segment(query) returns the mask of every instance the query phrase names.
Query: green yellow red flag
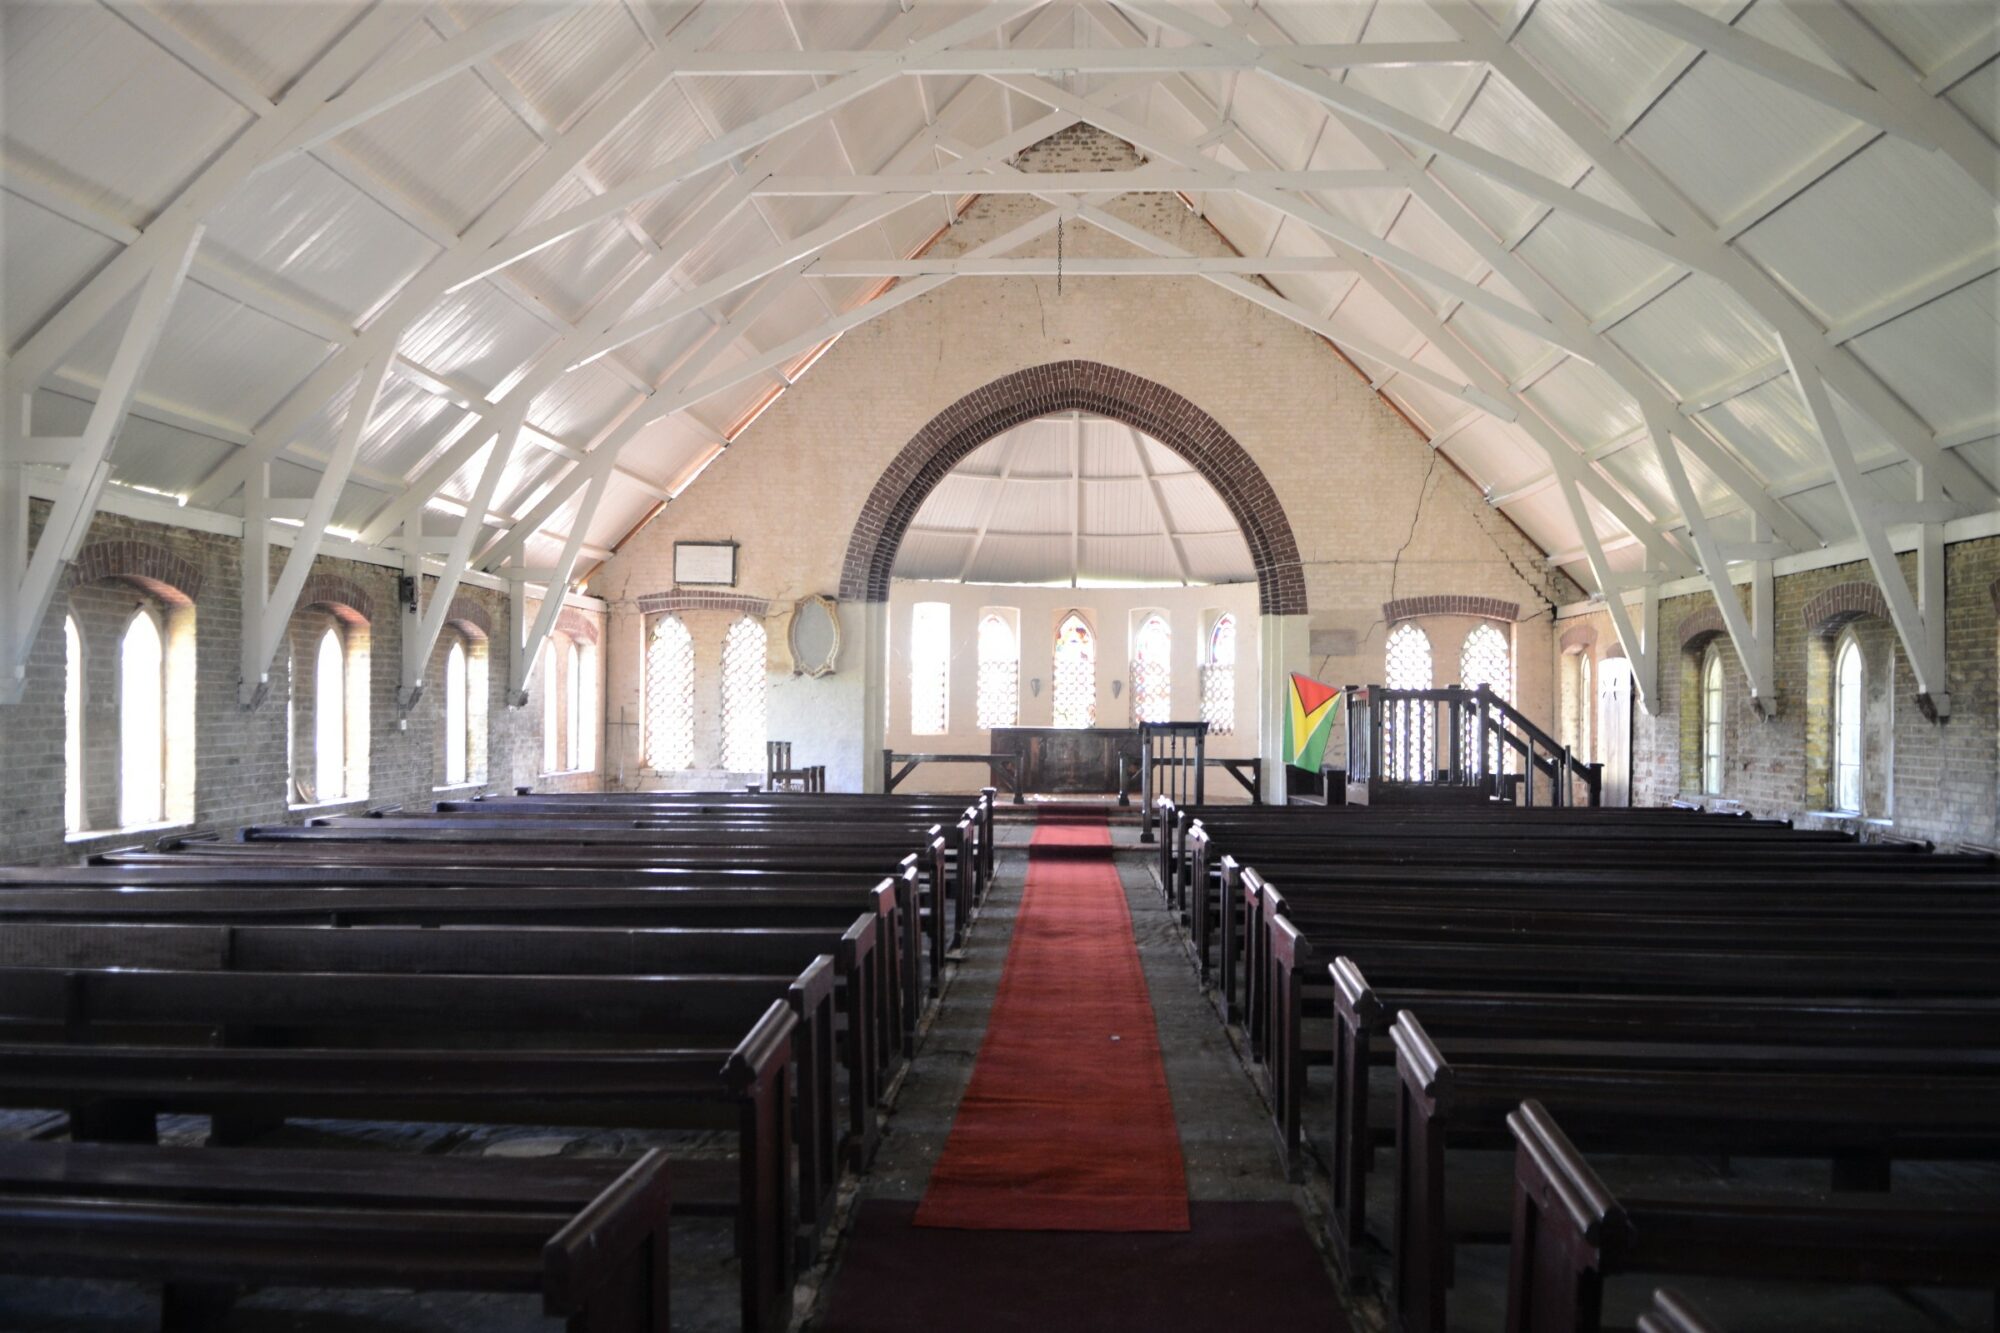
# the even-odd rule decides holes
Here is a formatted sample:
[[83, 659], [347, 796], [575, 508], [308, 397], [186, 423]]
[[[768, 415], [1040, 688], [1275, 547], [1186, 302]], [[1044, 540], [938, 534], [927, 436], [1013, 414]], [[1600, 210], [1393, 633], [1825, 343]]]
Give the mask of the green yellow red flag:
[[1287, 765], [1315, 772], [1320, 770], [1325, 750], [1340, 706], [1341, 694], [1336, 688], [1292, 672], [1288, 691], [1283, 752]]

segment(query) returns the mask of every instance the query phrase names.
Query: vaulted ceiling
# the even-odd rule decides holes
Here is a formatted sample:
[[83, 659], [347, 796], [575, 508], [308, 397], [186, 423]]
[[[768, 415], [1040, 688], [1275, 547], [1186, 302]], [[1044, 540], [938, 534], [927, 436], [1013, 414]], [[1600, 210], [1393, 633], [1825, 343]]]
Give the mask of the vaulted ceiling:
[[842, 332], [941, 282], [985, 280], [949, 266], [899, 270], [969, 192], [1031, 192], [1054, 214], [1106, 226], [1095, 197], [1009, 176], [1016, 152], [1079, 121], [1134, 144], [1147, 165], [1120, 187], [1180, 191], [1246, 258], [1227, 271], [1138, 236], [1152, 270], [1220, 284], [1329, 338], [1521, 527], [1587, 587], [1692, 572], [1994, 507], [2000, 470], [1999, 228], [2000, 9], [1976, 0], [1340, 0], [1023, 0], [991, 5], [894, 0], [402, 4], [16, 0], [0, 7], [0, 320], [9, 395], [36, 394], [29, 432], [8, 412], [6, 446], [45, 493], [91, 507], [103, 482], [417, 551], [441, 566], [525, 567], [565, 581], [686, 485]]

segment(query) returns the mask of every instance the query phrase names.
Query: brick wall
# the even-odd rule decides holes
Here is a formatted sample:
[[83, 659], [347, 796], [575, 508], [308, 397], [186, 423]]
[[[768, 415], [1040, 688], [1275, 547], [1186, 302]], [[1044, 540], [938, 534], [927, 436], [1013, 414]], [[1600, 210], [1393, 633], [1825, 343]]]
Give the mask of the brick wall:
[[[1747, 680], [1727, 636], [1713, 637], [1721, 622], [1709, 593], [1663, 599], [1660, 608], [1661, 661], [1654, 714], [1634, 710], [1634, 803], [1649, 804], [1700, 796], [1698, 732], [1701, 706], [1696, 665], [1704, 648], [1713, 645], [1724, 663], [1723, 798], [1757, 814], [1926, 838], [1943, 844], [2000, 839], [2000, 695], [1996, 688], [1996, 652], [2000, 644], [1993, 589], [2000, 578], [2000, 538], [1951, 545], [1946, 552], [1947, 677], [1953, 712], [1943, 724], [1927, 721], [1915, 703], [1916, 685], [1867, 565], [1862, 561], [1778, 577], [1774, 588], [1776, 715], [1764, 720], [1749, 707]], [[1865, 823], [1828, 815], [1832, 654], [1840, 632], [1851, 627], [1868, 663]], [[1564, 619], [1564, 635], [1586, 627], [1595, 633], [1589, 651], [1598, 660], [1617, 646], [1607, 614]], [[1915, 554], [1902, 556], [1905, 575], [1914, 579]], [[1892, 670], [1886, 696], [1878, 688]]]
[[[591, 577], [590, 590], [611, 602], [609, 710], [637, 717], [643, 679], [639, 659], [647, 596], [671, 591], [674, 540], [739, 540], [739, 592], [787, 609], [801, 595], [836, 592], [869, 497], [899, 454], [939, 414], [1000, 378], [1052, 363], [1082, 360], [1163, 386], [1216, 422], [1260, 471], [1291, 529], [1314, 639], [1337, 648], [1314, 657], [1308, 667], [1336, 685], [1380, 677], [1385, 603], [1405, 596], [1467, 596], [1519, 604], [1520, 695], [1525, 711], [1543, 722], [1553, 715], [1548, 646], [1553, 605], [1579, 596], [1567, 579], [1550, 573], [1541, 554], [1319, 337], [1198, 278], [1082, 279], [1024, 278], [957, 280], [845, 335], [676, 501]], [[1122, 196], [1108, 211], [1200, 256], [1231, 253], [1213, 229], [1171, 195]], [[1022, 170], [1091, 171], [1138, 165], [1130, 148], [1091, 130], [1059, 135], [1021, 155]], [[1017, 196], [989, 196], [975, 202], [930, 253], [957, 255], [1023, 222], [1046, 206]], [[1089, 226], [1065, 228], [1065, 255], [1131, 255], [1132, 247]], [[787, 691], [822, 699], [836, 686], [773, 673], [773, 717]], [[849, 644], [839, 671], [860, 674], [858, 645]], [[1020, 253], [1053, 256], [1057, 239], [1049, 235]]]
[[[349, 686], [349, 754], [366, 762], [349, 770], [350, 787], [366, 794], [318, 811], [430, 800], [442, 778], [442, 643], [418, 705], [405, 714], [396, 703], [403, 628], [393, 568], [324, 557], [316, 563], [270, 672], [270, 690], [255, 710], [240, 707], [241, 557], [237, 539], [102, 513], [96, 516], [69, 576], [32, 647], [24, 700], [0, 712], [0, 862], [60, 861], [182, 829], [227, 829], [244, 823], [298, 820], [291, 774], [311, 771], [312, 665], [320, 633], [339, 625], [359, 676]], [[166, 623], [169, 655], [184, 653], [192, 679], [180, 700], [170, 700], [169, 738], [185, 735], [184, 756], [170, 743], [168, 765], [185, 762], [185, 809], [169, 809], [169, 825], [140, 835], [116, 831], [118, 800], [117, 639], [140, 604], [153, 606]], [[462, 610], [490, 632], [485, 686], [484, 781], [468, 790], [506, 790], [516, 783], [590, 789], [596, 774], [541, 776], [541, 672], [531, 674], [526, 708], [507, 707], [508, 598], [502, 592], [465, 587]], [[85, 647], [84, 804], [92, 836], [65, 838], [65, 615], [74, 615]], [[287, 732], [288, 658], [299, 664], [300, 696]], [[566, 608], [570, 626], [601, 634], [601, 617]], [[31, 513], [30, 542], [37, 538], [48, 507], [37, 502]], [[274, 580], [283, 555], [274, 551]]]

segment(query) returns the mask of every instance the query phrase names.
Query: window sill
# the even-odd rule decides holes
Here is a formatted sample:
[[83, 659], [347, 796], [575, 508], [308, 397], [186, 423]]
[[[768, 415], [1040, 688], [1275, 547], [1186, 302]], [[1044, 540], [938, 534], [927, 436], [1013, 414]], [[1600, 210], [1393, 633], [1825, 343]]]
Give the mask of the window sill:
[[475, 793], [483, 791], [488, 784], [484, 780], [434, 786], [431, 790], [435, 794]]
[[168, 821], [159, 823], [99, 830], [88, 830], [65, 834], [64, 843], [72, 846], [107, 840], [158, 836], [181, 832], [190, 832], [196, 829], [195, 823], [183, 821]]
[[350, 808], [358, 810], [366, 808], [369, 799], [366, 795], [356, 797], [346, 797], [331, 801], [304, 803], [288, 803], [287, 808], [289, 813], [315, 815], [324, 814]]
[[561, 778], [581, 776], [597, 776], [598, 770], [594, 767], [577, 768], [541, 771], [537, 776], [543, 778]]
[[1827, 810], [1810, 810], [1801, 812], [1801, 817], [1837, 821], [1885, 829], [1894, 827], [1894, 820], [1890, 818], [1865, 816], [1853, 811]]

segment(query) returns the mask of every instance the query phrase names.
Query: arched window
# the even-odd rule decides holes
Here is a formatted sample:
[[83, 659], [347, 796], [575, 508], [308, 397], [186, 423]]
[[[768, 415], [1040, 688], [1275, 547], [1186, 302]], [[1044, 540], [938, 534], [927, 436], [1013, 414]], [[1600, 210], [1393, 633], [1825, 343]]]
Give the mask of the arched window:
[[[1512, 676], [1509, 644], [1506, 635], [1492, 623], [1480, 623], [1468, 634], [1462, 646], [1460, 662], [1460, 684], [1469, 690], [1484, 685], [1501, 701], [1511, 701]], [[1488, 752], [1479, 765], [1479, 771], [1490, 774], [1504, 771], [1506, 751], [1496, 734], [1490, 734]], [[1477, 721], [1468, 714], [1464, 729], [1463, 751], [1469, 763], [1476, 760]]]
[[[1425, 780], [1434, 763], [1436, 743], [1432, 733], [1431, 709], [1424, 701], [1402, 700], [1384, 703], [1380, 716], [1386, 777], [1400, 781]], [[1427, 634], [1414, 623], [1405, 621], [1390, 634], [1385, 651], [1385, 684], [1389, 690], [1428, 690], [1433, 686], [1433, 650]]]
[[979, 668], [976, 723], [982, 729], [1014, 726], [1018, 723], [1019, 665], [1018, 639], [1011, 625], [998, 612], [988, 612], [981, 619], [978, 634]]
[[1592, 762], [1594, 753], [1592, 730], [1595, 704], [1592, 657], [1586, 652], [1576, 654], [1577, 674], [1575, 754], [1583, 762]]
[[944, 602], [917, 603], [912, 609], [910, 637], [910, 731], [918, 735], [941, 735], [948, 731], [948, 705], [950, 670], [950, 608]]
[[654, 623], [646, 659], [647, 693], [647, 763], [656, 773], [688, 769], [693, 762], [694, 660], [691, 636], [684, 622], [674, 615], [661, 615]]
[[767, 738], [766, 701], [766, 632], [760, 623], [746, 616], [732, 626], [725, 637], [722, 662], [722, 759], [724, 768], [734, 772], [762, 772], [765, 764], [764, 746]]
[[1834, 805], [1837, 810], [1859, 813], [1863, 807], [1864, 671], [1861, 648], [1856, 639], [1850, 634], [1843, 638], [1836, 660], [1834, 696]]
[[568, 753], [570, 769], [578, 772], [595, 766], [595, 692], [594, 653], [573, 640], [569, 653], [570, 690], [568, 715], [569, 727]]
[[314, 685], [314, 732], [315, 798], [322, 802], [343, 800], [347, 793], [346, 748], [347, 744], [345, 644], [337, 630], [329, 627], [321, 637], [316, 651]]
[[164, 816], [165, 743], [165, 653], [161, 627], [150, 608], [143, 607], [132, 615], [121, 639], [119, 673], [120, 747], [120, 825], [127, 827], [160, 823]]
[[1054, 650], [1053, 686], [1054, 726], [1064, 728], [1087, 728], [1095, 725], [1095, 646], [1092, 631], [1078, 612], [1071, 612], [1059, 623]]
[[1210, 631], [1207, 649], [1207, 659], [1202, 678], [1202, 714], [1211, 735], [1231, 735], [1235, 718], [1236, 619], [1233, 614], [1225, 614], [1217, 618]]
[[1433, 681], [1432, 648], [1428, 636], [1414, 622], [1405, 622], [1397, 627], [1388, 640], [1386, 650], [1385, 683], [1389, 689], [1430, 689]]
[[81, 638], [74, 618], [66, 615], [64, 622], [65, 672], [64, 714], [65, 718], [64, 759], [65, 781], [65, 832], [75, 833], [84, 829], [83, 770], [83, 659]]
[[469, 720], [466, 653], [463, 644], [454, 640], [448, 651], [445, 667], [445, 781], [447, 785], [463, 784], [468, 780]]
[[1702, 789], [1705, 794], [1721, 795], [1723, 787], [1724, 694], [1722, 662], [1720, 652], [1711, 647], [1702, 674]]
[[1165, 618], [1157, 614], [1148, 614], [1134, 637], [1130, 674], [1132, 716], [1134, 723], [1169, 721], [1172, 715], [1171, 688], [1171, 630]]
[[541, 661], [543, 715], [542, 722], [542, 772], [549, 773], [558, 772], [561, 766], [560, 747], [560, 728], [561, 712], [557, 674], [558, 662], [555, 644], [555, 636], [551, 636], [544, 644]]

